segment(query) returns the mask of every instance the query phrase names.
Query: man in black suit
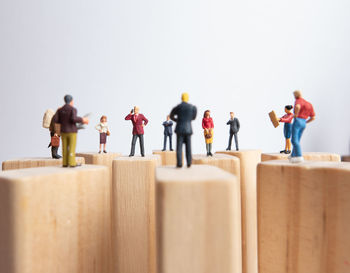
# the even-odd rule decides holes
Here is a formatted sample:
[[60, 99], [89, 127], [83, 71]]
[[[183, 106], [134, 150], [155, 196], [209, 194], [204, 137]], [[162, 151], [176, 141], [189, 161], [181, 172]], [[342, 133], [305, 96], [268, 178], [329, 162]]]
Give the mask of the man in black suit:
[[190, 167], [192, 162], [191, 141], [191, 136], [193, 132], [192, 130], [191, 121], [196, 118], [197, 110], [195, 106], [188, 103], [189, 97], [188, 93], [182, 93], [182, 103], [173, 108], [170, 114], [170, 119], [177, 123], [175, 131], [177, 135], [177, 145], [176, 149], [177, 155], [177, 167], [182, 167], [182, 147], [184, 143], [186, 146], [186, 154], [187, 166]]
[[172, 139], [173, 131], [172, 129], [173, 123], [170, 119], [170, 117], [168, 114], [167, 119], [164, 123], [163, 121], [164, 131], [164, 139], [163, 150], [161, 151], [165, 151], [166, 149], [167, 136], [168, 138], [169, 136], [170, 147], [170, 151], [173, 151], [172, 146]]
[[237, 134], [240, 128], [240, 124], [238, 119], [235, 117], [233, 112], [230, 112], [230, 119], [227, 123], [227, 125], [230, 125], [230, 135], [229, 139], [228, 148], [225, 150], [231, 150], [232, 138], [234, 135], [235, 141], [236, 151], [240, 150], [239, 149], [238, 143], [238, 139]]

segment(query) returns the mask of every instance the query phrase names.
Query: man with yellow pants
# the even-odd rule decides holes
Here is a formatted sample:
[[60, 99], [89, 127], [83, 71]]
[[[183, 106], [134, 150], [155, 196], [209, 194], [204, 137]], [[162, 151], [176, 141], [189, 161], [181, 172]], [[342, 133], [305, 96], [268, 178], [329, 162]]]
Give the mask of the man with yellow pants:
[[77, 117], [77, 109], [73, 107], [73, 98], [71, 95], [67, 95], [64, 97], [65, 105], [58, 110], [54, 117], [55, 123], [59, 123], [61, 126], [62, 151], [63, 159], [63, 167], [77, 167], [75, 156], [76, 143], [77, 135], [77, 128], [76, 123], [88, 124], [89, 122], [88, 118]]

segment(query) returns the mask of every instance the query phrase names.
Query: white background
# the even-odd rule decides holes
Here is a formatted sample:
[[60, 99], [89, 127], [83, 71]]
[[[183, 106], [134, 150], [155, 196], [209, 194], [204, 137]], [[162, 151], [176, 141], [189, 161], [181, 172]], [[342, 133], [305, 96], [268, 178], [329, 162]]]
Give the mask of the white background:
[[198, 118], [193, 122], [194, 134], [192, 139], [194, 153], [205, 153], [205, 146], [201, 126], [201, 120], [204, 110], [211, 109], [215, 127], [213, 151], [225, 149], [227, 145], [229, 112], [234, 111], [242, 124], [239, 135], [240, 148], [245, 149], [259, 148], [266, 152], [275, 152], [285, 147], [282, 126], [274, 129], [268, 117], [268, 112], [274, 110], [281, 116], [285, 105], [294, 103], [292, 92], [296, 89], [301, 89], [306, 99], [313, 103], [316, 113], [316, 121], [308, 125], [302, 139], [302, 151], [320, 151], [350, 154], [350, 124], [349, 120], [350, 76], [350, 0], [323, 0], [319, 1], [251, 0], [238, 1], [218, 0], [121, 0], [117, 1], [65, 0], [56, 1], [38, 0], [0, 0], [0, 7], [0, 122], [1, 126], [0, 143], [0, 161], [13, 158], [35, 156], [50, 156], [48, 130], [41, 127], [42, 117], [46, 109], [62, 106], [65, 93], [72, 93], [79, 114], [94, 113], [87, 129], [79, 133], [77, 151], [98, 151], [99, 134], [94, 128], [102, 114], [107, 115], [111, 133], [108, 142], [108, 151], [130, 153], [132, 123], [123, 119], [134, 105], [140, 106], [140, 110], [150, 121], [145, 130], [146, 153], [162, 148], [163, 134], [162, 122], [173, 107], [180, 102], [181, 91], [190, 93], [190, 102], [198, 106]]

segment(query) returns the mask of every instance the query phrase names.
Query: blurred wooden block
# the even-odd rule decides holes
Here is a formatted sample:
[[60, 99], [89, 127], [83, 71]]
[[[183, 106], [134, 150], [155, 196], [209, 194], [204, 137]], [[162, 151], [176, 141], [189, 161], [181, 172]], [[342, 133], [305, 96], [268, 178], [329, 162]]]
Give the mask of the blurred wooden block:
[[231, 173], [235, 175], [240, 183], [240, 161], [238, 157], [233, 156], [225, 154], [221, 154], [217, 153], [212, 156], [201, 155], [197, 154], [192, 156], [192, 162], [193, 164], [202, 165], [210, 165], [214, 166]]
[[342, 156], [341, 159], [341, 161], [346, 162], [350, 162], [350, 156]]
[[[304, 152], [303, 155], [304, 159], [310, 161], [331, 161], [340, 162], [340, 155], [334, 153], [316, 152]], [[273, 153], [262, 153], [261, 157], [261, 161], [278, 160], [288, 160], [288, 158], [289, 154]]]
[[257, 166], [261, 159], [261, 150], [241, 150], [239, 151], [220, 151], [216, 153], [229, 154], [238, 157], [240, 161], [241, 196], [242, 218], [242, 252], [243, 262], [242, 273], [257, 273], [258, 264], [257, 263], [257, 227], [256, 188]]
[[172, 165], [170, 166], [176, 166], [177, 162], [176, 155], [176, 151], [169, 151], [153, 150], [153, 154], [158, 155], [160, 155], [162, 164], [164, 166]]
[[112, 167], [113, 159], [114, 159], [123, 155], [120, 153], [103, 153], [87, 152], [85, 153], [77, 153], [76, 155], [85, 159], [85, 163], [88, 164], [99, 165], [103, 165], [108, 167], [110, 179], [112, 179]]
[[309, 273], [332, 272], [350, 272], [350, 164], [334, 162], [315, 162], [311, 161], [298, 164], [294, 164], [284, 161], [270, 161], [259, 164], [258, 169], [258, 206], [259, 240], [259, 273], [278, 273], [305, 272]]
[[156, 269], [155, 230], [155, 168], [161, 164], [160, 156], [156, 155], [142, 157], [117, 157], [113, 161], [112, 197], [113, 211], [112, 219], [113, 231], [113, 247], [114, 273], [154, 273]]
[[89, 273], [102, 272], [107, 273], [111, 272], [111, 248], [110, 195], [110, 190], [107, 177], [107, 167], [84, 165], [77, 168], [48, 167], [40, 168], [32, 168], [0, 172], [0, 272], [7, 273], [46, 273], [50, 272], [65, 273], [73, 273], [80, 272]]
[[157, 231], [158, 273], [240, 273], [242, 268], [240, 190], [239, 182], [235, 176], [216, 167], [205, 165], [192, 165], [192, 168], [159, 167], [156, 171], [157, 221]]
[[274, 111], [271, 111], [269, 114], [270, 119], [272, 123], [275, 128], [279, 126], [279, 119]]
[[[52, 166], [62, 166], [62, 159], [55, 159], [42, 157], [38, 157], [36, 158], [24, 158], [11, 160], [7, 160], [3, 162], [2, 163], [2, 169], [3, 171], [7, 170], [11, 170], [29, 168], [43, 167]], [[77, 157], [76, 160], [77, 164], [85, 164], [85, 160], [81, 157]]]

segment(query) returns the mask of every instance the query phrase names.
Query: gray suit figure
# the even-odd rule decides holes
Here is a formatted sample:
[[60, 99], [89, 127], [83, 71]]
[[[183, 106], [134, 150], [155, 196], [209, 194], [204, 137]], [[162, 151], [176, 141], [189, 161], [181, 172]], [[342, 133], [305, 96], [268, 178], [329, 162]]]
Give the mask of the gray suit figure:
[[192, 130], [191, 121], [196, 118], [197, 110], [195, 106], [188, 103], [188, 93], [184, 93], [182, 96], [182, 103], [173, 108], [170, 114], [170, 119], [177, 123], [175, 131], [177, 135], [177, 145], [176, 149], [177, 155], [177, 167], [182, 167], [182, 147], [184, 143], [186, 146], [186, 154], [187, 166], [190, 167], [192, 162], [191, 141], [191, 136], [193, 132]]
[[234, 117], [234, 113], [232, 112], [230, 112], [231, 119], [227, 122], [227, 125], [230, 125], [230, 133], [228, 147], [226, 150], [231, 150], [232, 138], [234, 135], [235, 141], [236, 151], [240, 150], [239, 149], [238, 142], [238, 138], [237, 134], [240, 128], [240, 124], [238, 119]]
[[164, 126], [164, 135], [163, 150], [161, 151], [165, 151], [166, 149], [167, 136], [168, 138], [169, 136], [170, 150], [171, 151], [173, 151], [172, 146], [172, 139], [173, 131], [172, 129], [173, 123], [170, 119], [170, 117], [168, 114], [167, 119], [162, 125]]

